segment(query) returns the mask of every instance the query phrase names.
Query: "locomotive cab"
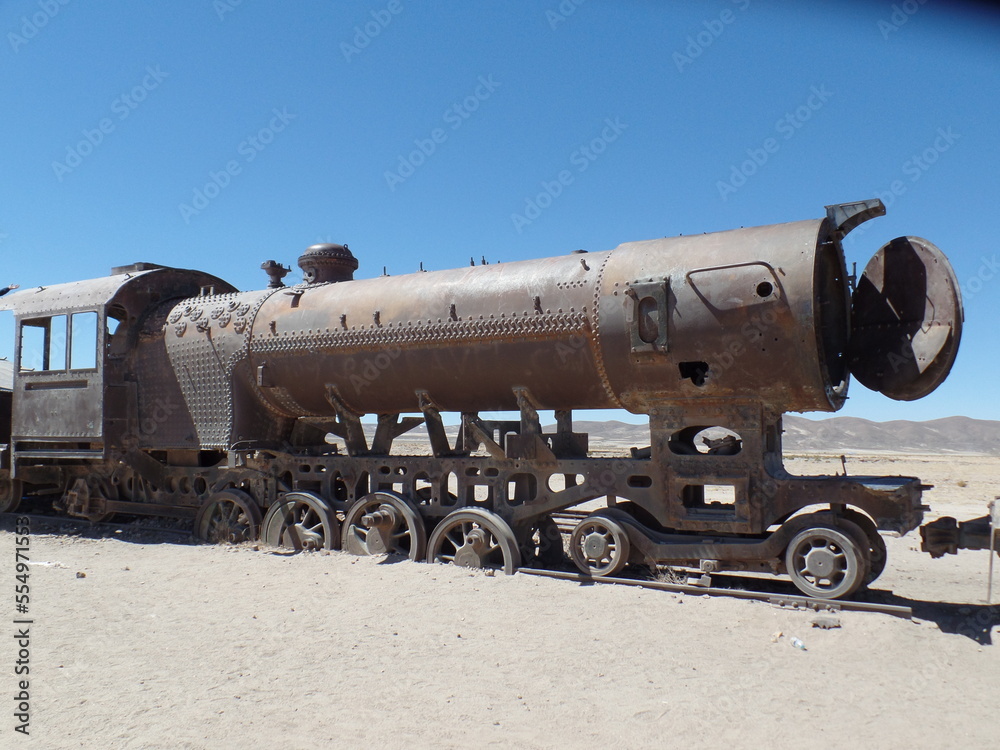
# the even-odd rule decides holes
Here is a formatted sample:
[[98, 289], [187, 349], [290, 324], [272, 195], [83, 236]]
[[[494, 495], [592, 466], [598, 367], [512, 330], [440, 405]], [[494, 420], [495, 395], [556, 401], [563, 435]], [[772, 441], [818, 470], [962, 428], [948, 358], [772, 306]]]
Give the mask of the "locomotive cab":
[[90, 309], [83, 307], [72, 308], [62, 307], [20, 318], [17, 323], [16, 374], [14, 380], [14, 438], [21, 443], [22, 456], [74, 458], [100, 457], [103, 452], [104, 435], [103, 412], [103, 357], [98, 355], [106, 337], [106, 317], [102, 309]]
[[38, 484], [65, 484], [67, 465], [85, 465], [109, 459], [136, 422], [135, 385], [127, 356], [137, 336], [139, 325], [152, 307], [165, 300], [196, 294], [203, 289], [231, 291], [230, 285], [205, 273], [167, 268], [146, 262], [113, 269], [108, 277], [22, 290], [3, 299], [1, 307], [15, 311], [15, 352], [11, 370], [9, 456], [10, 477]]

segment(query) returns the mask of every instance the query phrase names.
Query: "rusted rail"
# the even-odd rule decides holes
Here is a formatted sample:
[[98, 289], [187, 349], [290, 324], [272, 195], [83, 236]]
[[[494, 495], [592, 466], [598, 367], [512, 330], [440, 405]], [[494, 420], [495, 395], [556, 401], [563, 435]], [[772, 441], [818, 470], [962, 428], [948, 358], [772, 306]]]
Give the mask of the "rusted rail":
[[521, 568], [518, 572], [526, 574], [590, 584], [595, 583], [624, 585], [665, 591], [703, 596], [724, 596], [747, 600], [764, 601], [777, 606], [828, 612], [841, 611], [858, 611], [879, 613], [909, 619], [913, 616], [911, 607], [864, 602], [818, 599], [804, 596], [777, 594], [766, 592], [697, 586], [628, 578], [606, 577], [591, 577], [572, 572], [552, 571], [529, 568]]

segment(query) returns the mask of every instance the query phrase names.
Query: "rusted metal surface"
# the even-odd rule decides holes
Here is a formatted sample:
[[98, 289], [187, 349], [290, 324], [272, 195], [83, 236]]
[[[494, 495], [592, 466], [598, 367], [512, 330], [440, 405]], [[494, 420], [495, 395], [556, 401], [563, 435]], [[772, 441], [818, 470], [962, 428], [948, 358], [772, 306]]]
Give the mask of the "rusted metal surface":
[[853, 298], [851, 339], [849, 359], [852, 373], [866, 386], [898, 400], [915, 400], [929, 394], [946, 378], [957, 355], [963, 319], [962, 305], [958, 281], [951, 266], [939, 249], [925, 240], [914, 237], [897, 238], [880, 250], [865, 268]]
[[957, 554], [959, 550], [988, 550], [1000, 552], [1000, 527], [995, 527], [990, 514], [981, 517], [960, 522], [950, 516], [941, 517], [921, 527], [921, 550], [936, 558], [948, 554]]
[[718, 596], [748, 600], [765, 601], [779, 607], [809, 609], [821, 612], [857, 611], [880, 613], [908, 619], [914, 617], [910, 606], [890, 605], [872, 602], [834, 601], [744, 589], [711, 587], [632, 578], [602, 577], [592, 577], [584, 574], [523, 568], [519, 572], [526, 574], [571, 581], [589, 585], [599, 583], [628, 586], [701, 596]]
[[[346, 245], [314, 245], [297, 259], [304, 281], [286, 287], [287, 268], [274, 259], [263, 263], [268, 289], [242, 292], [209, 275], [143, 263], [117, 269], [107, 278], [11, 293], [0, 304], [15, 310], [20, 336], [43, 338], [42, 366], [14, 371], [10, 437], [0, 477], [76, 516], [98, 519], [116, 511], [196, 517], [197, 533], [212, 539], [254, 538], [298, 549], [344, 546], [359, 554], [390, 552], [512, 571], [522, 560], [560, 561], [563, 539], [554, 516], [600, 499], [608, 506], [567, 528], [573, 558], [581, 569], [609, 576], [630, 562], [684, 564], [702, 570], [788, 571], [799, 587], [815, 595], [844, 596], [880, 573], [878, 528], [910, 532], [922, 520], [921, 483], [913, 477], [794, 477], [782, 467], [781, 418], [786, 411], [834, 411], [844, 403], [851, 369], [895, 399], [925, 395], [947, 375], [961, 336], [961, 301], [946, 259], [927, 241], [901, 237], [883, 248], [868, 267], [853, 303], [840, 240], [857, 223], [885, 212], [878, 200], [829, 207], [824, 219], [619, 245], [615, 250], [354, 281], [358, 263]], [[586, 434], [573, 431], [573, 410], [616, 407], [649, 416], [649, 443], [620, 458], [594, 457]], [[422, 426], [431, 455], [407, 455], [397, 440]], [[73, 364], [87, 345], [73, 330], [95, 323], [89, 367]], [[901, 341], [913, 356], [887, 375], [886, 363]], [[556, 429], [543, 431], [539, 411], [554, 410]], [[68, 344], [51, 354], [59, 328], [65, 326]], [[481, 412], [514, 411], [513, 419], [488, 419]], [[444, 426], [448, 412], [460, 414], [457, 432]], [[362, 423], [363, 415], [376, 415], [374, 432]]]
[[828, 344], [818, 303], [821, 295], [847, 296], [843, 268], [830, 269], [817, 256], [838, 252], [821, 233], [824, 222], [816, 221], [622, 245], [613, 251], [363, 280], [349, 284], [303, 285], [269, 297], [256, 316], [250, 349], [252, 369], [265, 368], [271, 392], [263, 391], [275, 408], [289, 415], [333, 416], [335, 409], [317, 383], [333, 384], [343, 405], [358, 414], [419, 411], [417, 392], [426, 392], [442, 411], [517, 410], [512, 385], [528, 389], [543, 409], [561, 410], [623, 406], [639, 414], [682, 399], [752, 396], [780, 410], [832, 410], [842, 405], [845, 388], [843, 366], [832, 375], [820, 347]]

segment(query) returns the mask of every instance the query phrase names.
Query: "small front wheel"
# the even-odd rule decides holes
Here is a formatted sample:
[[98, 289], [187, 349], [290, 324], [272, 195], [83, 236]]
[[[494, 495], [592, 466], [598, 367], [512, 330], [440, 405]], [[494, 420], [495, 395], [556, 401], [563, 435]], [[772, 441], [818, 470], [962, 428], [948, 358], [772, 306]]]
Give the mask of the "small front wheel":
[[584, 519], [573, 529], [570, 539], [570, 552], [574, 563], [582, 573], [595, 577], [612, 576], [620, 572], [628, 563], [631, 551], [628, 533], [621, 525], [610, 517], [594, 514]]
[[869, 569], [868, 548], [860, 546], [856, 539], [865, 539], [864, 532], [848, 521], [841, 521], [838, 526], [819, 524], [799, 532], [788, 545], [785, 554], [786, 569], [796, 587], [809, 596], [828, 599], [834, 599], [849, 596], [863, 584]]

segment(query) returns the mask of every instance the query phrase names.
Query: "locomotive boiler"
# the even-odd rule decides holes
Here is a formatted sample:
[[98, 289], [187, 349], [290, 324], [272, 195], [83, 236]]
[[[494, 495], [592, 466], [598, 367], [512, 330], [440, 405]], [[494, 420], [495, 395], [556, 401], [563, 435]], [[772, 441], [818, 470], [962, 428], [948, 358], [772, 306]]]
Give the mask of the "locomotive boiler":
[[[878, 200], [830, 206], [824, 219], [625, 244], [611, 251], [354, 280], [358, 262], [346, 245], [315, 245], [299, 258], [303, 283], [285, 286], [286, 269], [273, 260], [261, 265], [271, 279], [265, 290], [242, 292], [209, 274], [143, 263], [117, 268], [106, 278], [19, 291], [1, 303], [15, 311], [18, 332], [8, 436], [0, 479], [0, 502], [10, 511], [25, 495], [51, 499], [65, 513], [97, 520], [115, 512], [193, 517], [197, 535], [209, 540], [253, 540], [297, 548], [343, 548], [356, 554], [400, 553], [411, 558], [514, 571], [521, 565], [557, 565], [566, 551], [581, 572], [611, 576], [630, 563], [786, 573], [805, 594], [828, 598], [844, 597], [878, 577], [886, 562], [879, 528], [909, 533], [923, 518], [920, 479], [909, 477], [792, 476], [781, 465], [781, 417], [787, 411], [835, 411], [844, 404], [850, 376], [894, 399], [912, 400], [930, 393], [950, 371], [961, 337], [963, 306], [949, 261], [933, 244], [915, 237], [897, 238], [878, 251], [857, 281], [847, 274], [841, 240], [854, 226], [885, 211]], [[597, 454], [573, 427], [574, 410], [621, 408], [649, 417], [649, 444], [620, 457]], [[555, 428], [544, 429], [538, 411], [554, 411]], [[407, 433], [425, 438], [425, 451], [415, 451]], [[495, 420], [482, 413], [506, 411], [517, 417]], [[446, 413], [456, 413], [457, 428], [445, 428]]]

